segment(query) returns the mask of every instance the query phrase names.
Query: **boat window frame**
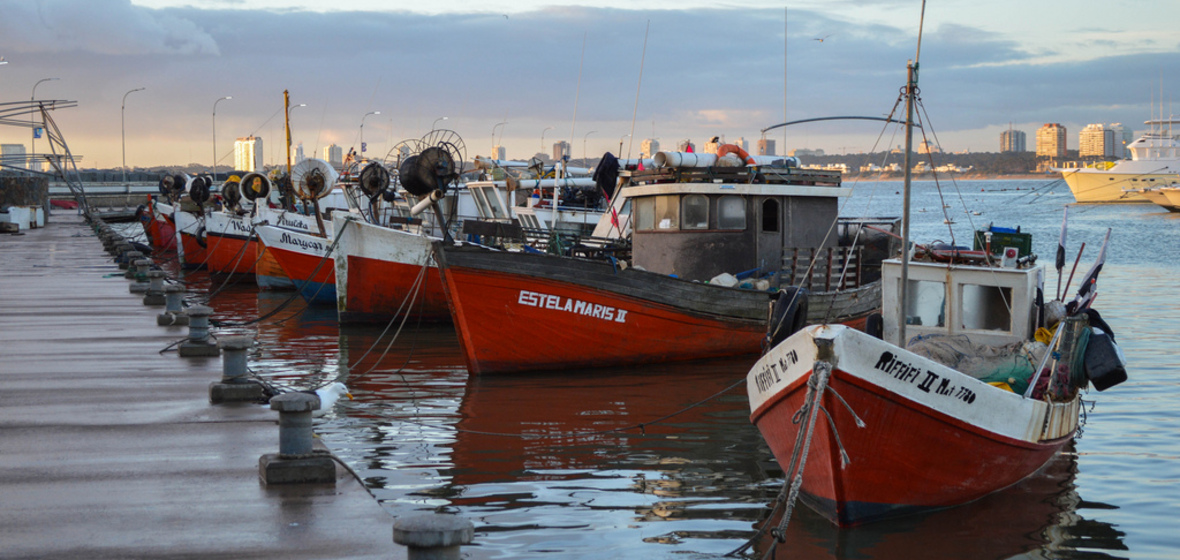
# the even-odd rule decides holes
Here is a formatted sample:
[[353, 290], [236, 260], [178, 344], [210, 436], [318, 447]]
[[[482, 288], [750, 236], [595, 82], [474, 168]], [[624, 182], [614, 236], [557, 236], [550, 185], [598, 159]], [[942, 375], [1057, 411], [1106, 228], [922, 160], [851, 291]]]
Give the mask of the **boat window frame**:
[[[746, 198], [739, 195], [724, 195], [717, 198], [717, 230], [740, 231], [746, 231], [748, 222], [748, 213], [746, 205]], [[740, 227], [734, 227], [724, 220], [731, 219], [737, 220], [734, 218], [727, 218], [724, 214], [724, 206], [729, 202], [737, 202], [735, 208], [741, 209], [741, 223]], [[736, 224], [736, 221], [732, 223]]]
[[[765, 197], [760, 205], [760, 231], [763, 233], [780, 233], [782, 228], [781, 219], [782, 213], [780, 200], [774, 197]], [[767, 228], [767, 204], [770, 203], [774, 205], [774, 211], [771, 215], [774, 221], [773, 225], [773, 229]]]
[[[960, 330], [969, 331], [979, 331], [1008, 334], [1014, 334], [1014, 318], [1012, 313], [1013, 287], [972, 283], [968, 282], [958, 282], [956, 286], [957, 300], [956, 321]], [[1006, 324], [1001, 328], [985, 324], [967, 325], [968, 317], [968, 309], [967, 302], [971, 292], [977, 289], [981, 291], [980, 296], [986, 296], [989, 291], [994, 294], [990, 301], [985, 302], [988, 308], [986, 312], [982, 313], [982, 318], [996, 317], [1002, 315], [1006, 317]]]
[[635, 231], [651, 231], [655, 229], [655, 202], [654, 197], [638, 197], [634, 199], [633, 209], [634, 219], [634, 227]]
[[[680, 206], [680, 228], [684, 230], [704, 230], [709, 229], [710, 209], [710, 204], [709, 197], [704, 194], [686, 194], [681, 197]], [[691, 211], [703, 211], [703, 219], [694, 222], [695, 225], [689, 223], [687, 217], [690, 213], [690, 204], [697, 203], [691, 209]]]
[[675, 231], [680, 229], [680, 195], [658, 195], [649, 198], [654, 198], [655, 207], [653, 231]]
[[[948, 297], [947, 288], [947, 281], [939, 280], [909, 279], [906, 296], [906, 309], [902, 310], [905, 324], [920, 327], [947, 329], [948, 310], [947, 308]], [[926, 324], [920, 320], [929, 313], [921, 313], [928, 305], [919, 306], [924, 302], [922, 297], [935, 294], [941, 294], [941, 302], [936, 324]], [[919, 322], [914, 322], [915, 318]]]

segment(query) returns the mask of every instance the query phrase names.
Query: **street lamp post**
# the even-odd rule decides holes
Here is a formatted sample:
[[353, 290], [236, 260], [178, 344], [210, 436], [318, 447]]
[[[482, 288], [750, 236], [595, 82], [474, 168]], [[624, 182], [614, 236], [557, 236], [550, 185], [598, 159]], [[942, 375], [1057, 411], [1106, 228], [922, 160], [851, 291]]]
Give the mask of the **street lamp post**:
[[553, 128], [551, 125], [550, 127], [546, 127], [542, 132], [541, 137], [541, 153], [543, 154], [545, 153], [544, 140], [545, 133], [549, 130]]
[[631, 136], [632, 135], [628, 133], [620, 137], [619, 146], [619, 155], [621, 159], [623, 147], [624, 138], [625, 139]]
[[448, 120], [448, 116], [444, 116], [434, 120], [431, 130], [433, 131], [439, 121], [443, 121]]
[[[30, 115], [31, 135], [30, 149], [29, 158], [35, 158], [35, 142], [36, 136], [35, 117], [35, 113]], [[43, 82], [59, 80], [59, 78], [44, 78], [36, 82], [32, 88], [32, 91], [30, 101], [35, 103], [35, 91], [38, 85]], [[29, 165], [32, 165], [31, 160]]]
[[362, 118], [360, 126], [360, 141], [362, 158], [363, 160], [363, 155], [366, 150], [365, 143], [363, 137], [363, 132], [364, 120], [367, 116], [372, 115], [381, 115], [380, 111], [373, 111], [365, 114]]
[[495, 160], [498, 159], [496, 151], [496, 128], [501, 126], [506, 125], [507, 121], [502, 121], [493, 126], [492, 131], [491, 159]]
[[215, 121], [217, 104], [221, 101], [226, 100], [231, 100], [233, 96], [224, 96], [215, 101], [213, 106], [212, 119], [213, 143], [213, 154], [214, 156], [212, 173], [214, 182], [216, 182], [218, 160], [216, 148], [216, 123]]
[[130, 90], [124, 94], [121, 109], [121, 129], [122, 159], [123, 181], [125, 187], [127, 184], [127, 173], [125, 153], [125, 106], [127, 96], [135, 92], [145, 90], [144, 86]]
[[584, 144], [583, 163], [584, 165], [588, 164], [587, 151], [586, 146], [587, 140], [589, 135], [598, 132], [596, 131], [589, 131], [584, 136]]

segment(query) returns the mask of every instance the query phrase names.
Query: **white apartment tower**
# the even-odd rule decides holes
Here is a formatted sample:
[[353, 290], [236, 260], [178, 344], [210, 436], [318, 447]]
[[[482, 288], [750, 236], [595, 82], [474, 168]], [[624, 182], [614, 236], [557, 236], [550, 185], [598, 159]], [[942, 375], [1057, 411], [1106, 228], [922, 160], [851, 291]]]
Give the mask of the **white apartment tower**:
[[298, 164], [306, 159], [304, 152], [302, 142], [292, 147], [290, 157], [292, 165]]
[[23, 169], [27, 168], [26, 163], [27, 156], [24, 144], [0, 144], [0, 157], [6, 165]]
[[1047, 123], [1037, 130], [1036, 137], [1036, 156], [1054, 159], [1061, 159], [1065, 158], [1067, 149], [1066, 138], [1067, 133], [1066, 128], [1058, 123]]
[[236, 170], [248, 172], [263, 171], [263, 141], [261, 137], [249, 136], [236, 139], [234, 147], [235, 161], [234, 165]]
[[323, 159], [329, 163], [334, 168], [338, 170], [342, 169], [343, 165], [343, 151], [341, 147], [335, 144], [332, 144], [323, 148]]
[[1114, 156], [1115, 148], [1115, 131], [1099, 123], [1086, 125], [1079, 134], [1079, 158], [1108, 158]]
[[644, 159], [649, 159], [654, 157], [654, 155], [660, 151], [660, 146], [657, 139], [649, 138], [641, 142], [639, 158]]

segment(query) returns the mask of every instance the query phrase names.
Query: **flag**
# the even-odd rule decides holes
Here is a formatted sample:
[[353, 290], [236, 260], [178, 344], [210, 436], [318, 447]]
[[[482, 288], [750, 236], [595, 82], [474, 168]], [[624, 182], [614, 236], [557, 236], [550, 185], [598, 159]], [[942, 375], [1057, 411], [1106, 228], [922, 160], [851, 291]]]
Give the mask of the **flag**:
[[1064, 206], [1063, 219], [1059, 243], [1056, 255], [1056, 268], [1060, 274], [1064, 267], [1066, 255], [1065, 251], [1066, 229], [1068, 210], [1068, 206]]
[[42, 138], [44, 128], [40, 127], [35, 127], [33, 130], [34, 134], [34, 138], [37, 139]]
[[1096, 295], [1096, 279], [1104, 264], [1106, 252], [1112, 230], [1108, 228], [1103, 244], [1099, 252], [1097, 259], [1090, 269], [1083, 278], [1076, 297], [1073, 302], [1075, 310], [1083, 310], [1088, 308]]
[[361, 152], [364, 153], [367, 149], [367, 144], [366, 142], [362, 142], [361, 145]]

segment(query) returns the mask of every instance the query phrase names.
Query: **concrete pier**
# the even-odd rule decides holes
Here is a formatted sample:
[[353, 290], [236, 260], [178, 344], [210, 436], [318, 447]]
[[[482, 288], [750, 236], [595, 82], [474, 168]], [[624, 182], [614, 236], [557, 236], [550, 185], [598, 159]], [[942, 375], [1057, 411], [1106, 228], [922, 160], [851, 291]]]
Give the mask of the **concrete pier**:
[[156, 312], [131, 293], [117, 268], [92, 232], [76, 215], [56, 214], [52, 226], [0, 240], [0, 371], [0, 558], [405, 558], [405, 549], [390, 542], [393, 520], [352, 476], [338, 466], [336, 484], [265, 486], [258, 477], [258, 456], [274, 450], [278, 437], [277, 414], [262, 404], [209, 404], [208, 383], [222, 376], [219, 358], [180, 359], [175, 352], [157, 352], [187, 335], [187, 328], [157, 326]]

